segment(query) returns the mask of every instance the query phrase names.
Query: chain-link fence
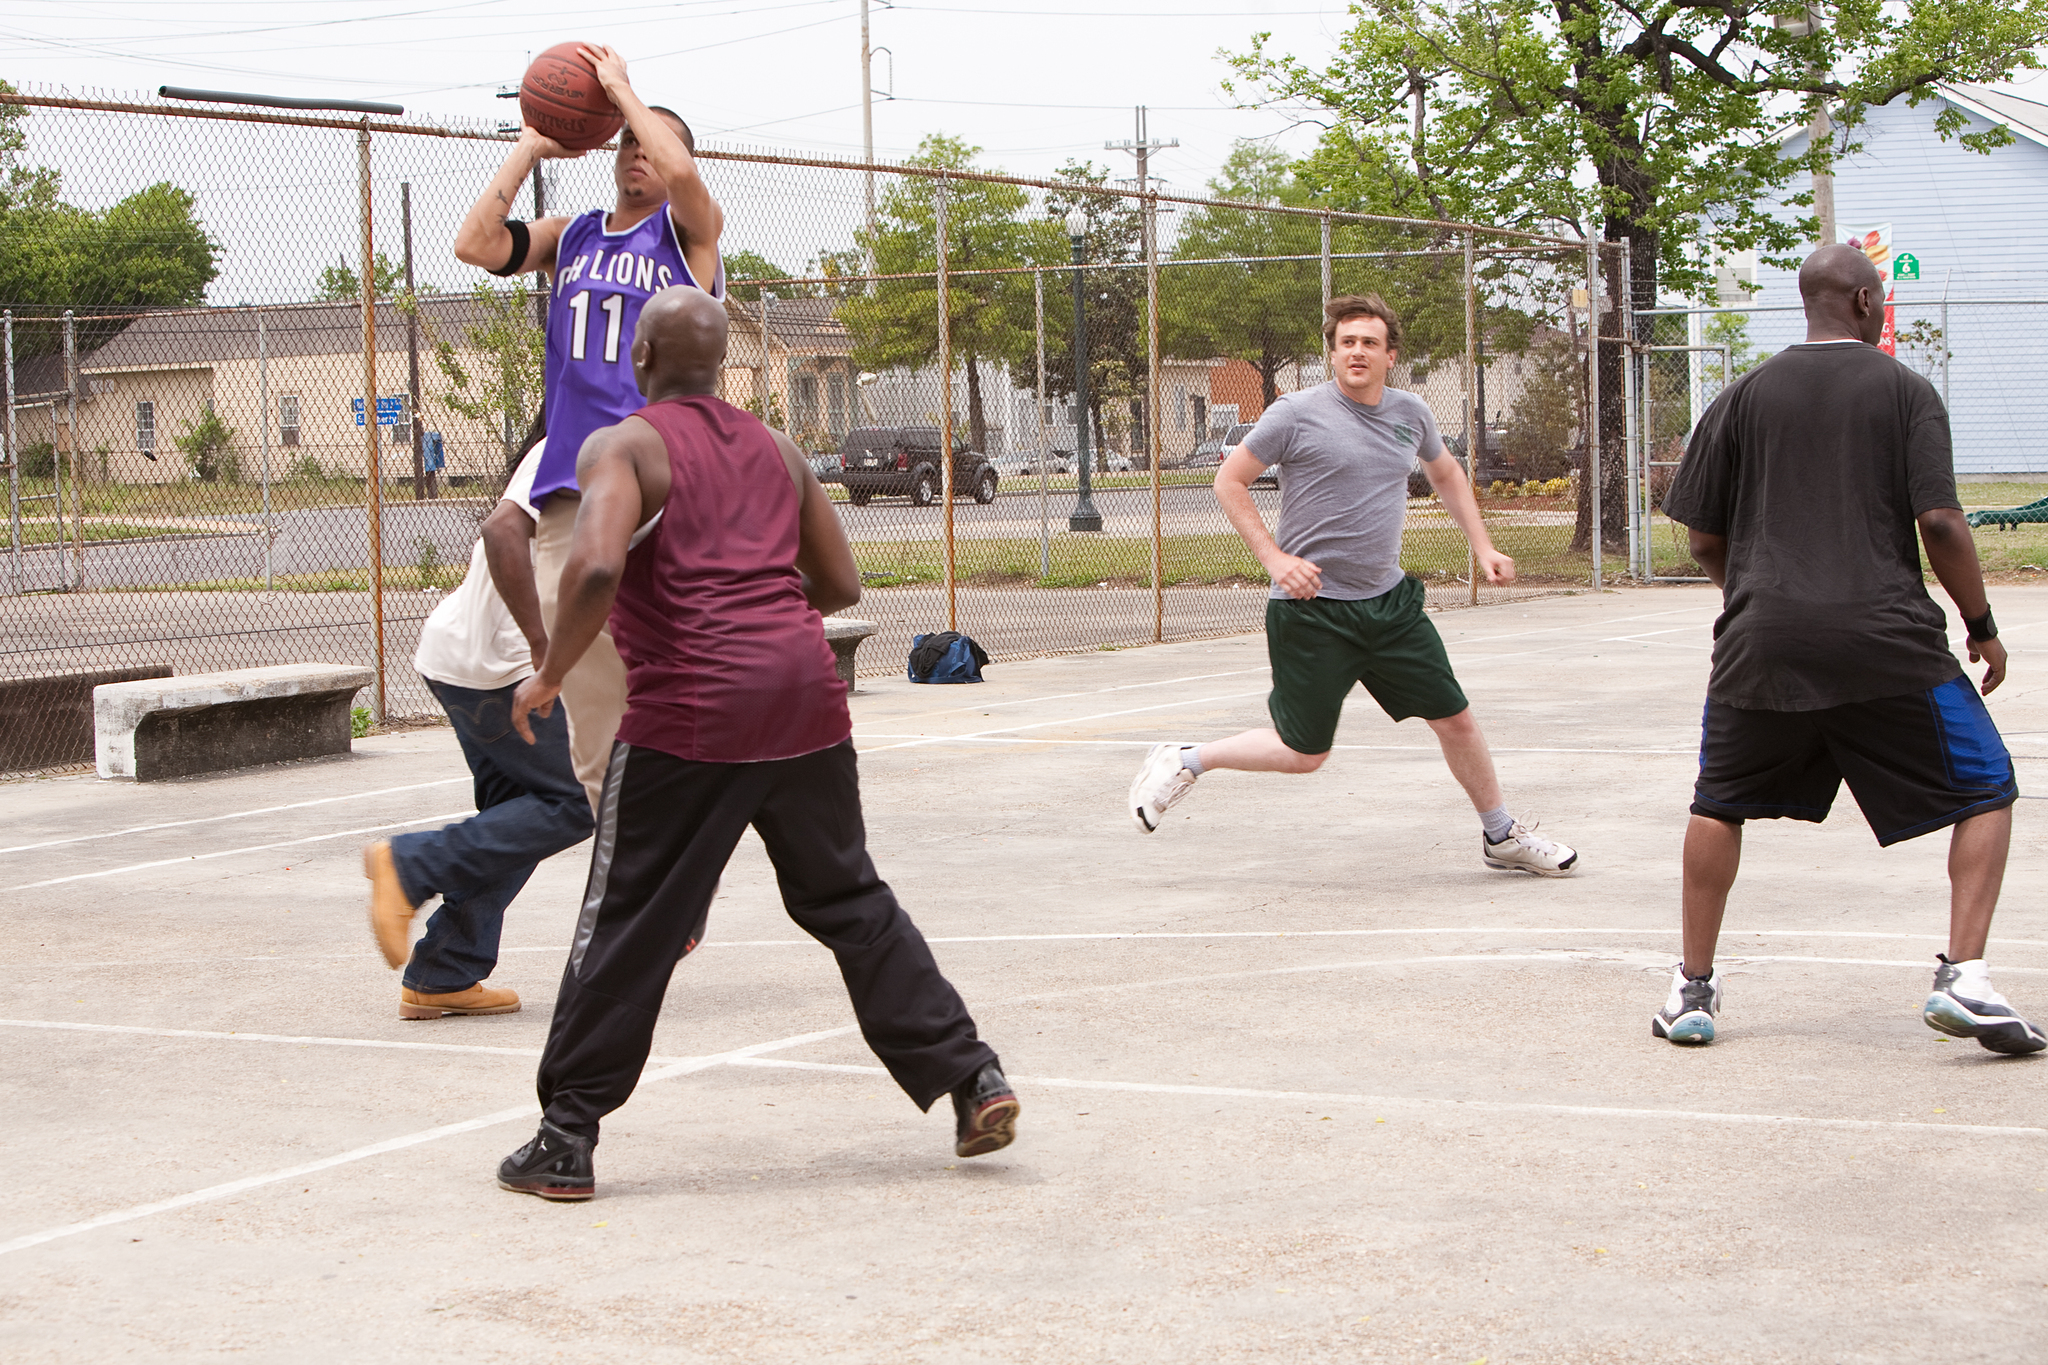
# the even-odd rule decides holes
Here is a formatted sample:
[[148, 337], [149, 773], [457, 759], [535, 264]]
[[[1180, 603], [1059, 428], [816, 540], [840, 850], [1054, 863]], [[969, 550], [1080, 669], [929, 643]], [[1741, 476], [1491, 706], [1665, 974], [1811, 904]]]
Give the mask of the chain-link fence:
[[[2037, 436], [2048, 423], [2048, 395], [2034, 379], [2048, 360], [2048, 300], [1947, 296], [1943, 287], [1898, 285], [1888, 306], [1890, 333], [1882, 344], [1936, 387], [1948, 412], [1959, 491], [1966, 505], [2004, 506], [2033, 499], [2048, 480], [2048, 456]], [[1803, 308], [1798, 303], [1703, 308], [1673, 306], [1637, 311], [1621, 326], [1637, 339], [1628, 384], [1626, 467], [1629, 542], [1623, 571], [1643, 581], [1691, 580], [1700, 573], [1690, 554], [1685, 529], [1661, 515], [1662, 498], [1679, 468], [1692, 427], [1729, 381], [1806, 336]], [[2029, 569], [2048, 563], [2048, 533], [2025, 528], [1980, 536], [1980, 555], [1989, 571]]]
[[[1595, 570], [1584, 481], [1588, 253], [1578, 243], [1450, 225], [1167, 195], [1101, 181], [1032, 181], [969, 170], [939, 142], [929, 165], [867, 166], [702, 148], [704, 175], [724, 210], [731, 338], [721, 394], [793, 434], [836, 499], [868, 588], [858, 613], [882, 628], [860, 655], [863, 673], [895, 672], [914, 632], [952, 627], [974, 634], [998, 659], [1258, 630], [1268, 582], [1209, 492], [1216, 467], [1269, 404], [1323, 380], [1322, 303], [1334, 293], [1379, 292], [1403, 312], [1406, 336], [1393, 383], [1421, 394], [1474, 478], [1491, 535], [1522, 572], [1515, 591], [1585, 583]], [[455, 230], [509, 150], [502, 128], [32, 94], [0, 95], [0, 309], [5, 309], [6, 641], [0, 648], [0, 769], [31, 766], [90, 733], [81, 698], [110, 670], [188, 672], [319, 659], [372, 666], [377, 717], [433, 713], [431, 697], [409, 667], [421, 621], [463, 574], [475, 535], [540, 404], [547, 277], [501, 282], [453, 258]], [[1403, 554], [1438, 606], [1497, 600], [1503, 592], [1475, 582], [1465, 541], [1417, 478]], [[584, 211], [615, 200], [610, 155], [544, 163], [518, 215]], [[1253, 490], [1270, 521], [1279, 492]]]

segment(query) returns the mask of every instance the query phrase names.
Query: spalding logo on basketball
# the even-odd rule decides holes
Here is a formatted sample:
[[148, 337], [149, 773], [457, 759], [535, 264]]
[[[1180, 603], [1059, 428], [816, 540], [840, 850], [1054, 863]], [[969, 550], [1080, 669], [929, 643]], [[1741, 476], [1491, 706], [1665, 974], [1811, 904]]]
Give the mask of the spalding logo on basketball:
[[606, 144], [622, 126], [623, 117], [605, 93], [594, 67], [579, 55], [577, 41], [553, 45], [533, 60], [522, 79], [519, 103], [526, 124], [571, 151], [586, 151]]

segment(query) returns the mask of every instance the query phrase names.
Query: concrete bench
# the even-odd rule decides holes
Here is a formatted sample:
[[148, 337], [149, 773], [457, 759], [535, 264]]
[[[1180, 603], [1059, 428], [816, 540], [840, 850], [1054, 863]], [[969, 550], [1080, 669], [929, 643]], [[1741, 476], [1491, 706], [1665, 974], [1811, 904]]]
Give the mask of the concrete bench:
[[100, 685], [92, 693], [98, 776], [151, 781], [272, 762], [350, 752], [351, 746], [350, 710], [354, 695], [373, 681], [370, 669], [310, 663]]
[[877, 633], [878, 627], [873, 622], [851, 618], [825, 617], [823, 621], [826, 639], [834, 651], [838, 676], [852, 692], [856, 687], [856, 651], [863, 640]]

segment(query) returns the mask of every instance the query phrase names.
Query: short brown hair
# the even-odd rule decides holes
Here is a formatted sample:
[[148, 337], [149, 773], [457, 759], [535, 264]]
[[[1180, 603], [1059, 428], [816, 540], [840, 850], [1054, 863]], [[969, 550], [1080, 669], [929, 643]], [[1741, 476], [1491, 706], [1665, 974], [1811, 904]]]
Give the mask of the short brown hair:
[[1322, 328], [1327, 350], [1334, 350], [1336, 329], [1344, 320], [1364, 316], [1378, 317], [1386, 326], [1386, 343], [1389, 351], [1399, 351], [1401, 343], [1402, 330], [1398, 313], [1378, 295], [1345, 295], [1330, 299], [1324, 306], [1325, 320]]

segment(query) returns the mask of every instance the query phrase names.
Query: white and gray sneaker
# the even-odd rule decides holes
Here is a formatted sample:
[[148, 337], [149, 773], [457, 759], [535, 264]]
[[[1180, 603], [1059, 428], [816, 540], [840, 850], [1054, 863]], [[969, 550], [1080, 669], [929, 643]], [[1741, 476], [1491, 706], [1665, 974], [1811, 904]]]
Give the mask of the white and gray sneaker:
[[1956, 963], [1939, 954], [1934, 986], [1923, 1007], [1923, 1019], [1931, 1028], [1954, 1037], [1973, 1039], [1988, 1050], [2015, 1056], [2048, 1049], [2048, 1038], [2016, 1012], [2002, 994], [1990, 985], [1987, 966], [1981, 958]]
[[1183, 799], [1193, 787], [1198, 776], [1184, 767], [1182, 760], [1183, 746], [1178, 744], [1158, 744], [1150, 750], [1130, 788], [1128, 806], [1140, 831], [1150, 833], [1157, 829], [1166, 811]]
[[1715, 1036], [1715, 1018], [1720, 1006], [1720, 979], [1718, 969], [1705, 979], [1687, 978], [1682, 964], [1674, 969], [1672, 985], [1665, 1006], [1651, 1018], [1652, 1035], [1682, 1045], [1700, 1045], [1711, 1043]]
[[1486, 866], [1494, 869], [1524, 871], [1541, 876], [1564, 876], [1573, 872], [1578, 854], [1575, 849], [1536, 834], [1534, 828], [1515, 821], [1505, 839], [1497, 843], [1482, 833], [1482, 856]]

